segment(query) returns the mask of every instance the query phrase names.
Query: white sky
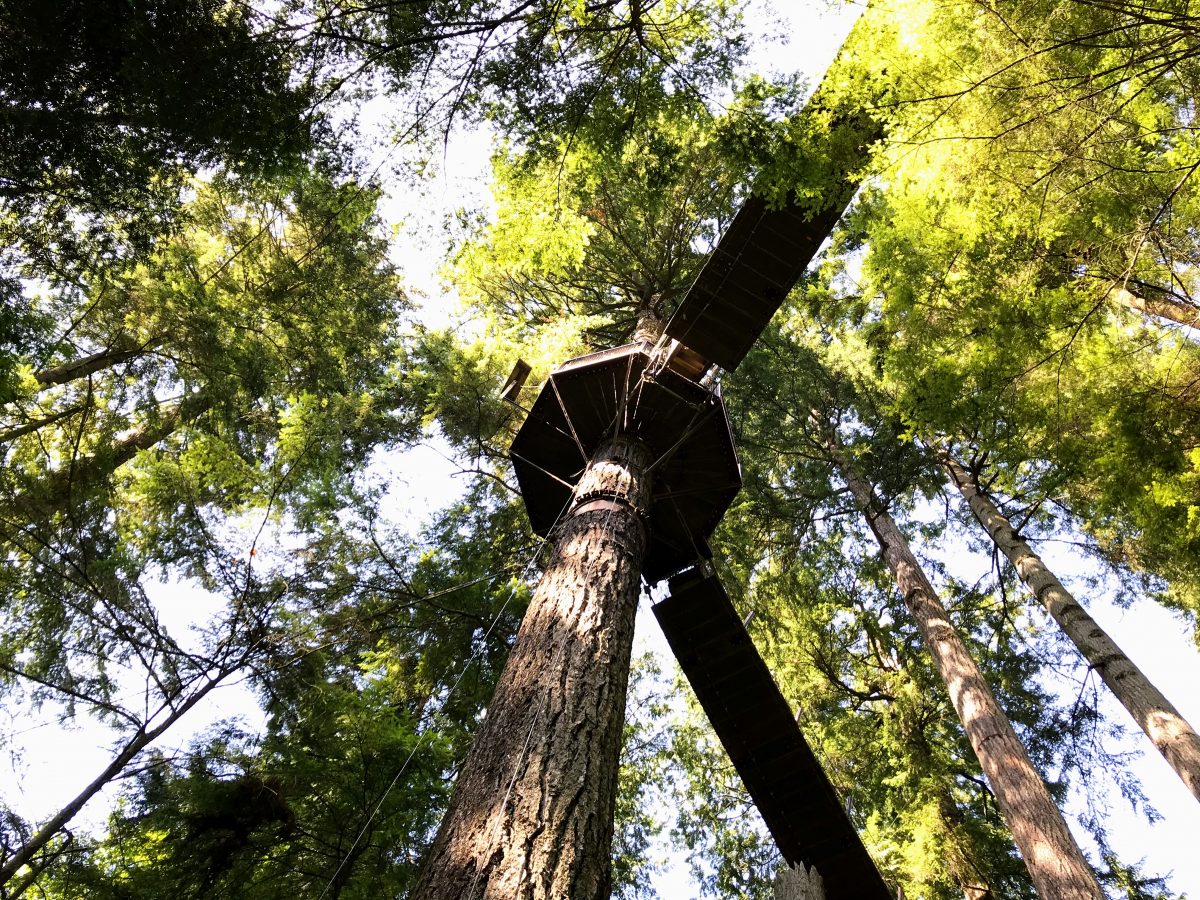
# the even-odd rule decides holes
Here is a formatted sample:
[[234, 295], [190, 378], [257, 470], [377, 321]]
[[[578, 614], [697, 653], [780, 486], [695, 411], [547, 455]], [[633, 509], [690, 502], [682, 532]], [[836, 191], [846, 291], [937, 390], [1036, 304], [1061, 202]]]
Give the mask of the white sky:
[[[404, 271], [411, 290], [427, 306], [421, 317], [441, 322], [454, 304], [441, 290], [436, 277], [444, 245], [443, 219], [457, 207], [487, 204], [488, 139], [482, 132], [451, 141], [443, 161], [442, 174], [420, 198], [407, 194], [391, 197], [383, 209], [385, 221], [395, 226], [396, 261]], [[99, 771], [109, 758], [109, 732], [95, 726], [62, 728], [49, 708], [39, 717], [22, 716], [2, 723], [4, 731], [16, 732], [3, 766], [12, 776], [0, 778], [0, 797], [34, 818], [59, 808]], [[1153, 826], [1132, 814], [1118, 797], [1108, 818], [1114, 848], [1127, 860], [1145, 858], [1148, 869], [1159, 874], [1174, 869], [1173, 889], [1200, 895], [1200, 808], [1159, 755], [1151, 749], [1133, 766], [1149, 798], [1164, 820]], [[1126, 612], [1105, 601], [1083, 601], [1150, 678], [1163, 689], [1190, 721], [1200, 723], [1200, 655], [1182, 636], [1183, 627], [1161, 606], [1145, 600]], [[773, 9], [783, 20], [788, 44], [761, 42], [760, 69], [807, 72], [815, 83], [853, 22], [858, 7], [847, 5], [829, 9], [819, 5], [778, 0]], [[417, 524], [458, 494], [459, 482], [435, 441], [428, 446], [386, 462], [379, 473], [393, 480], [385, 511], [396, 520]], [[249, 692], [237, 685], [219, 689], [188, 717], [193, 732], [218, 719], [238, 715], [252, 728], [261, 726], [262, 716]], [[192, 587], [163, 584], [158, 593], [164, 609], [177, 611], [179, 624], [204, 620], [217, 601]], [[697, 895], [686, 874], [686, 860], [674, 859], [654, 882], [663, 900], [689, 900]], [[655, 622], [643, 610], [638, 623], [638, 653], [648, 648], [664, 660], [671, 658]], [[76, 821], [76, 825], [101, 825], [112, 794], [95, 800]], [[1080, 571], [1077, 562], [1052, 546], [1041, 549], [1059, 573]], [[767, 32], [767, 3], [751, 2], [751, 23], [759, 32]], [[1123, 709], [1110, 699], [1107, 712], [1119, 722], [1128, 719]], [[189, 735], [177, 732], [169, 744], [183, 745]], [[1150, 746], [1137, 731], [1131, 745]]]

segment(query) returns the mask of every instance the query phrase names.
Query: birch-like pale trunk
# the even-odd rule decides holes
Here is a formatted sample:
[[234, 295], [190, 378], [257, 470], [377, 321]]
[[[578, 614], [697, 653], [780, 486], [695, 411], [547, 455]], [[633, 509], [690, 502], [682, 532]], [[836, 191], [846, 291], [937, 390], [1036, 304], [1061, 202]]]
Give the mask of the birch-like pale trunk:
[[1027, 588], [1059, 625], [1122, 704], [1195, 797], [1200, 801], [1200, 735], [1080, 604], [1022, 538], [987, 495], [981, 491], [972, 475], [944, 451], [941, 458], [954, 483], [967, 501], [973, 514], [1017, 571]]
[[1022, 744], [910, 548], [907, 541], [869, 483], [845, 457], [834, 435], [829, 433], [827, 448], [843, 479], [864, 514], [947, 689], [952, 702], [1041, 900], [1104, 900], [1105, 894]]
[[618, 770], [636, 608], [647, 535], [644, 515], [650, 500], [649, 450], [635, 441], [621, 437], [596, 451], [557, 532], [554, 553], [533, 596], [483, 722], [457, 781], [452, 800], [409, 900], [607, 900], [611, 890], [611, 850]]

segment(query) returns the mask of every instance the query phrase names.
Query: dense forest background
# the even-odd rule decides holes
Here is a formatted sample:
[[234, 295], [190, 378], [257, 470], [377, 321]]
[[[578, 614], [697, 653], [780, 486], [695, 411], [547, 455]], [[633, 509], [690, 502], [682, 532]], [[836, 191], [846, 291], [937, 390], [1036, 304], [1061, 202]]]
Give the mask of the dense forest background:
[[[546, 555], [528, 525], [505, 453], [521, 417], [497, 392], [518, 357], [534, 366], [527, 393], [561, 360], [626, 340], [640, 309], [669, 313], [749, 190], [813, 205], [848, 183], [857, 193], [828, 245], [741, 368], [723, 379], [747, 483], [715, 539], [722, 576], [882, 872], [911, 897], [1035, 897], [1032, 884], [875, 536], [881, 514], [896, 520], [1056, 800], [1066, 807], [1109, 895], [1152, 899], [1197, 891], [1109, 839], [1113, 823], [1178, 801], [1145, 794], [1129, 768], [1131, 748], [1159, 755], [1104, 681], [1139, 682], [1117, 650], [1072, 626], [1092, 604], [1164, 609], [1153, 627], [1195, 643], [1200, 600], [1200, 449], [1196, 95], [1200, 85], [1194, 17], [1183, 2], [885, 0], [865, 6], [831, 67], [806, 79], [770, 68], [734, 0], [448, 0], [376, 3], [298, 0], [251, 6], [208, 0], [0, 0], [0, 543], [0, 688], [15, 779], [0, 792], [0, 897], [402, 897], [413, 883]], [[779, 858], [669, 657], [660, 651], [635, 662], [613, 859], [619, 896], [649, 896], [659, 855], [685, 860], [706, 895], [765, 898]], [[45, 735], [77, 752], [55, 777], [72, 788], [49, 810], [19, 788]], [[490, 193], [463, 178], [465, 140], [487, 141]], [[1191, 805], [1200, 759], [1180, 751], [1168, 789]], [[1194, 710], [1194, 683], [1159, 680], [1123, 704], [1131, 710], [1153, 689]], [[1032, 545], [1074, 594], [1031, 574]], [[436, 274], [445, 290], [415, 290], [405, 268]], [[1116, 647], [1140, 624], [1135, 611], [1110, 630]], [[986, 532], [984, 501], [1009, 524]]]

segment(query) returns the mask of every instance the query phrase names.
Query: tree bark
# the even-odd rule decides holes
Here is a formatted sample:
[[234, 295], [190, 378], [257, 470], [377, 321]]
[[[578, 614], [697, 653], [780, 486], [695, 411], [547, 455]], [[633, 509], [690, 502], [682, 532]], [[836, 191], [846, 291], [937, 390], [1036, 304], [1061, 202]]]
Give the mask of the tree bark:
[[974, 478], [947, 453], [943, 452], [941, 458], [953, 481], [963, 495], [975, 517], [1015, 568], [1028, 589], [1054, 619], [1120, 701], [1195, 797], [1200, 801], [1200, 735], [1066, 589], [1039, 557], [1017, 533], [1010, 522], [979, 488]]
[[1200, 309], [1165, 294], [1154, 296], [1145, 296], [1135, 293], [1124, 287], [1116, 287], [1109, 291], [1108, 297], [1118, 303], [1145, 315], [1151, 315], [1171, 321], [1177, 324], [1189, 327], [1200, 327]]
[[69, 465], [49, 473], [15, 497], [12, 506], [42, 516], [51, 514], [71, 501], [74, 496], [84, 493], [109, 477], [119, 468], [135, 458], [137, 454], [162, 442], [181, 426], [194, 420], [212, 407], [212, 401], [203, 394], [192, 394], [163, 412], [155, 424], [142, 426], [102, 451], [72, 461]]
[[43, 388], [66, 383], [137, 358], [160, 344], [161, 340], [155, 339], [135, 348], [113, 348], [104, 350], [52, 367], [37, 372], [34, 377]]
[[785, 868], [778, 873], [772, 885], [774, 900], [826, 900], [821, 877], [816, 867], [809, 869], [801, 862], [798, 866]]
[[482, 725], [456, 785], [449, 807], [410, 900], [606, 900], [611, 890], [611, 849], [620, 747], [641, 567], [647, 543], [645, 511], [650, 498], [649, 451], [639, 443], [620, 437], [597, 450], [574, 493], [571, 507], [557, 530], [553, 556], [532, 599]]
[[36, 883], [41, 874], [65, 852], [72, 847], [72, 835], [68, 831], [61, 845], [53, 854], [48, 854], [44, 856], [34, 864], [30, 865], [26, 874], [20, 879], [10, 885], [6, 885], [7, 891], [4, 895], [5, 900], [15, 900], [24, 894], [27, 889]]
[[65, 409], [42, 418], [30, 421], [18, 426], [13, 427], [0, 433], [0, 443], [6, 443], [50, 425], [83, 411], [86, 407], [86, 403], [79, 403]]
[[665, 324], [655, 306], [648, 306], [640, 310], [636, 325], [630, 342], [636, 343], [641, 342], [653, 345], [657, 343], [662, 336]]
[[1004, 714], [902, 534], [869, 483], [842, 454], [834, 436], [829, 436], [828, 448], [846, 484], [862, 510], [940, 674], [948, 688], [949, 695], [1040, 897], [1046, 900], [1104, 900], [1105, 895], [1006, 715]]

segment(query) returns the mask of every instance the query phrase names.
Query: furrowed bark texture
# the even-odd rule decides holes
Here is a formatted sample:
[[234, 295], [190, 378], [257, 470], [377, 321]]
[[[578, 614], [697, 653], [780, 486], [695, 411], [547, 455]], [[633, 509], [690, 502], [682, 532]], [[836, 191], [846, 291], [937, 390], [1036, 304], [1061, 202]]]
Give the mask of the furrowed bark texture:
[[822, 880], [816, 868], [807, 869], [801, 862], [798, 866], [787, 868], [779, 872], [773, 883], [774, 900], [826, 900]]
[[558, 529], [553, 556], [532, 599], [481, 728], [457, 782], [448, 810], [410, 900], [606, 900], [611, 891], [611, 847], [618, 770], [635, 615], [646, 543], [645, 511], [649, 502], [648, 451], [638, 443], [621, 438], [597, 450]]
[[662, 336], [665, 323], [654, 307], [644, 308], [639, 317], [631, 341], [635, 343], [640, 342], [655, 344]]
[[1043, 900], [1104, 900], [1105, 895], [1005, 714], [999, 705], [902, 534], [868, 482], [843, 457], [833, 442], [830, 450], [849, 489], [864, 512], [903, 597], [945, 683], [952, 702], [1038, 892]]
[[979, 490], [974, 478], [946, 453], [942, 455], [943, 462], [976, 518], [1016, 569], [1028, 589], [1050, 614], [1124, 706], [1196, 798], [1200, 801], [1200, 735], [1066, 589], [1041, 559], [1017, 533], [1009, 521], [986, 495]]

